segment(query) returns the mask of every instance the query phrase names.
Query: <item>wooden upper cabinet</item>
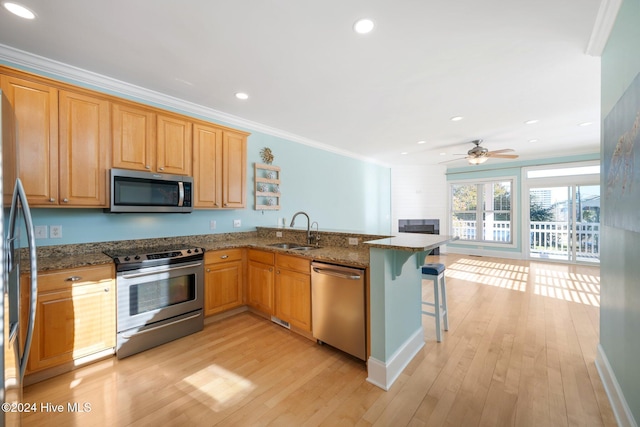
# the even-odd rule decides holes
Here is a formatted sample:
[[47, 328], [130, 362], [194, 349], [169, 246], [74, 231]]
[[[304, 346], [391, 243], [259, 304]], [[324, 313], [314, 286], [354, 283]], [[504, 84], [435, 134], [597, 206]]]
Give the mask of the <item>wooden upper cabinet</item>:
[[241, 208], [246, 206], [246, 172], [247, 140], [246, 134], [229, 131], [223, 132], [223, 208]]
[[196, 123], [194, 127], [194, 149], [193, 162], [195, 193], [194, 208], [242, 208], [246, 206], [246, 166], [247, 134], [233, 131], [211, 125]]
[[107, 185], [106, 178], [109, 165], [110, 140], [109, 117], [109, 104], [107, 100], [92, 97], [65, 91], [60, 91], [59, 98], [59, 136], [59, 186], [60, 204], [78, 206], [101, 206], [106, 207], [108, 203], [106, 192]]
[[191, 175], [192, 165], [192, 123], [187, 120], [175, 117], [163, 115], [157, 115], [157, 172], [183, 175]]
[[218, 208], [222, 207], [222, 129], [214, 126], [199, 123], [195, 123], [193, 127], [193, 165], [194, 187], [194, 208]]
[[11, 76], [0, 75], [2, 89], [14, 109], [17, 127], [19, 154], [19, 176], [22, 181], [30, 204], [35, 205], [46, 205], [57, 204], [58, 200], [58, 91], [54, 88], [38, 83]]
[[112, 164], [114, 168], [132, 169], [146, 171], [156, 171], [156, 149], [155, 126], [156, 114], [151, 110], [113, 102], [112, 107], [112, 149], [113, 153]]

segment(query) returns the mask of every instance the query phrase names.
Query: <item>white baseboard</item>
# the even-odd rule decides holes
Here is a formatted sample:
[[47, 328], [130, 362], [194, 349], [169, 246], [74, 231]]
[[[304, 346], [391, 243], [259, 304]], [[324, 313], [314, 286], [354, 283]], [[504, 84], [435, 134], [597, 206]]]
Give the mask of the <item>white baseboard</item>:
[[421, 326], [390, 358], [387, 362], [380, 361], [370, 356], [367, 363], [368, 375], [367, 381], [381, 388], [387, 392], [409, 363], [424, 346], [424, 332]]
[[603, 348], [598, 344], [595, 364], [612, 407], [617, 422], [620, 427], [639, 427], [632, 414], [613, 371], [609, 363]]

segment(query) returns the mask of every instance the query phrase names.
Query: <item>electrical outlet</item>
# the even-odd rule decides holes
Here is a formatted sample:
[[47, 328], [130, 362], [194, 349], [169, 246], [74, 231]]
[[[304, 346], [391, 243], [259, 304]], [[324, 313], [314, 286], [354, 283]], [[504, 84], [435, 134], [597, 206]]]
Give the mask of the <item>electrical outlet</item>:
[[215, 220], [211, 220], [209, 224], [210, 231], [211, 230], [215, 230], [216, 228], [216, 222]]
[[283, 236], [282, 232], [276, 232], [276, 237], [281, 237]]
[[46, 239], [48, 236], [48, 227], [45, 225], [34, 226], [35, 239]]
[[50, 238], [62, 238], [62, 226], [60, 225], [54, 225], [50, 226]]
[[351, 237], [347, 239], [349, 240], [348, 241], [349, 245], [358, 245], [358, 238], [355, 238]]
[[235, 219], [233, 222], [233, 226], [234, 228], [238, 228], [241, 227], [241, 220], [239, 219]]

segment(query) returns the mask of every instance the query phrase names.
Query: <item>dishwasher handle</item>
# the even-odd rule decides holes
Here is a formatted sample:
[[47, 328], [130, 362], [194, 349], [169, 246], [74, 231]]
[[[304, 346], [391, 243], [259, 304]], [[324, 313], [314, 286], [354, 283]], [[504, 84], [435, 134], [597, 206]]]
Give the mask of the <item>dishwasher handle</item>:
[[359, 274], [355, 274], [350, 270], [346, 271], [333, 268], [329, 267], [323, 267], [313, 266], [313, 270], [315, 273], [333, 276], [350, 280], [359, 280], [362, 276]]

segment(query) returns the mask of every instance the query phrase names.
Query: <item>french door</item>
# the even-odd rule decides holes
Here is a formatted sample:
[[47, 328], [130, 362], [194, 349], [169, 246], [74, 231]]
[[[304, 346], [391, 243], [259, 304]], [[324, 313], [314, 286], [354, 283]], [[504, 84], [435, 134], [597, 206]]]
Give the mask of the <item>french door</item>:
[[600, 185], [582, 185], [574, 184], [559, 186], [545, 186], [541, 187], [533, 186], [529, 188], [529, 257], [533, 258], [578, 262], [599, 263], [600, 237]]

